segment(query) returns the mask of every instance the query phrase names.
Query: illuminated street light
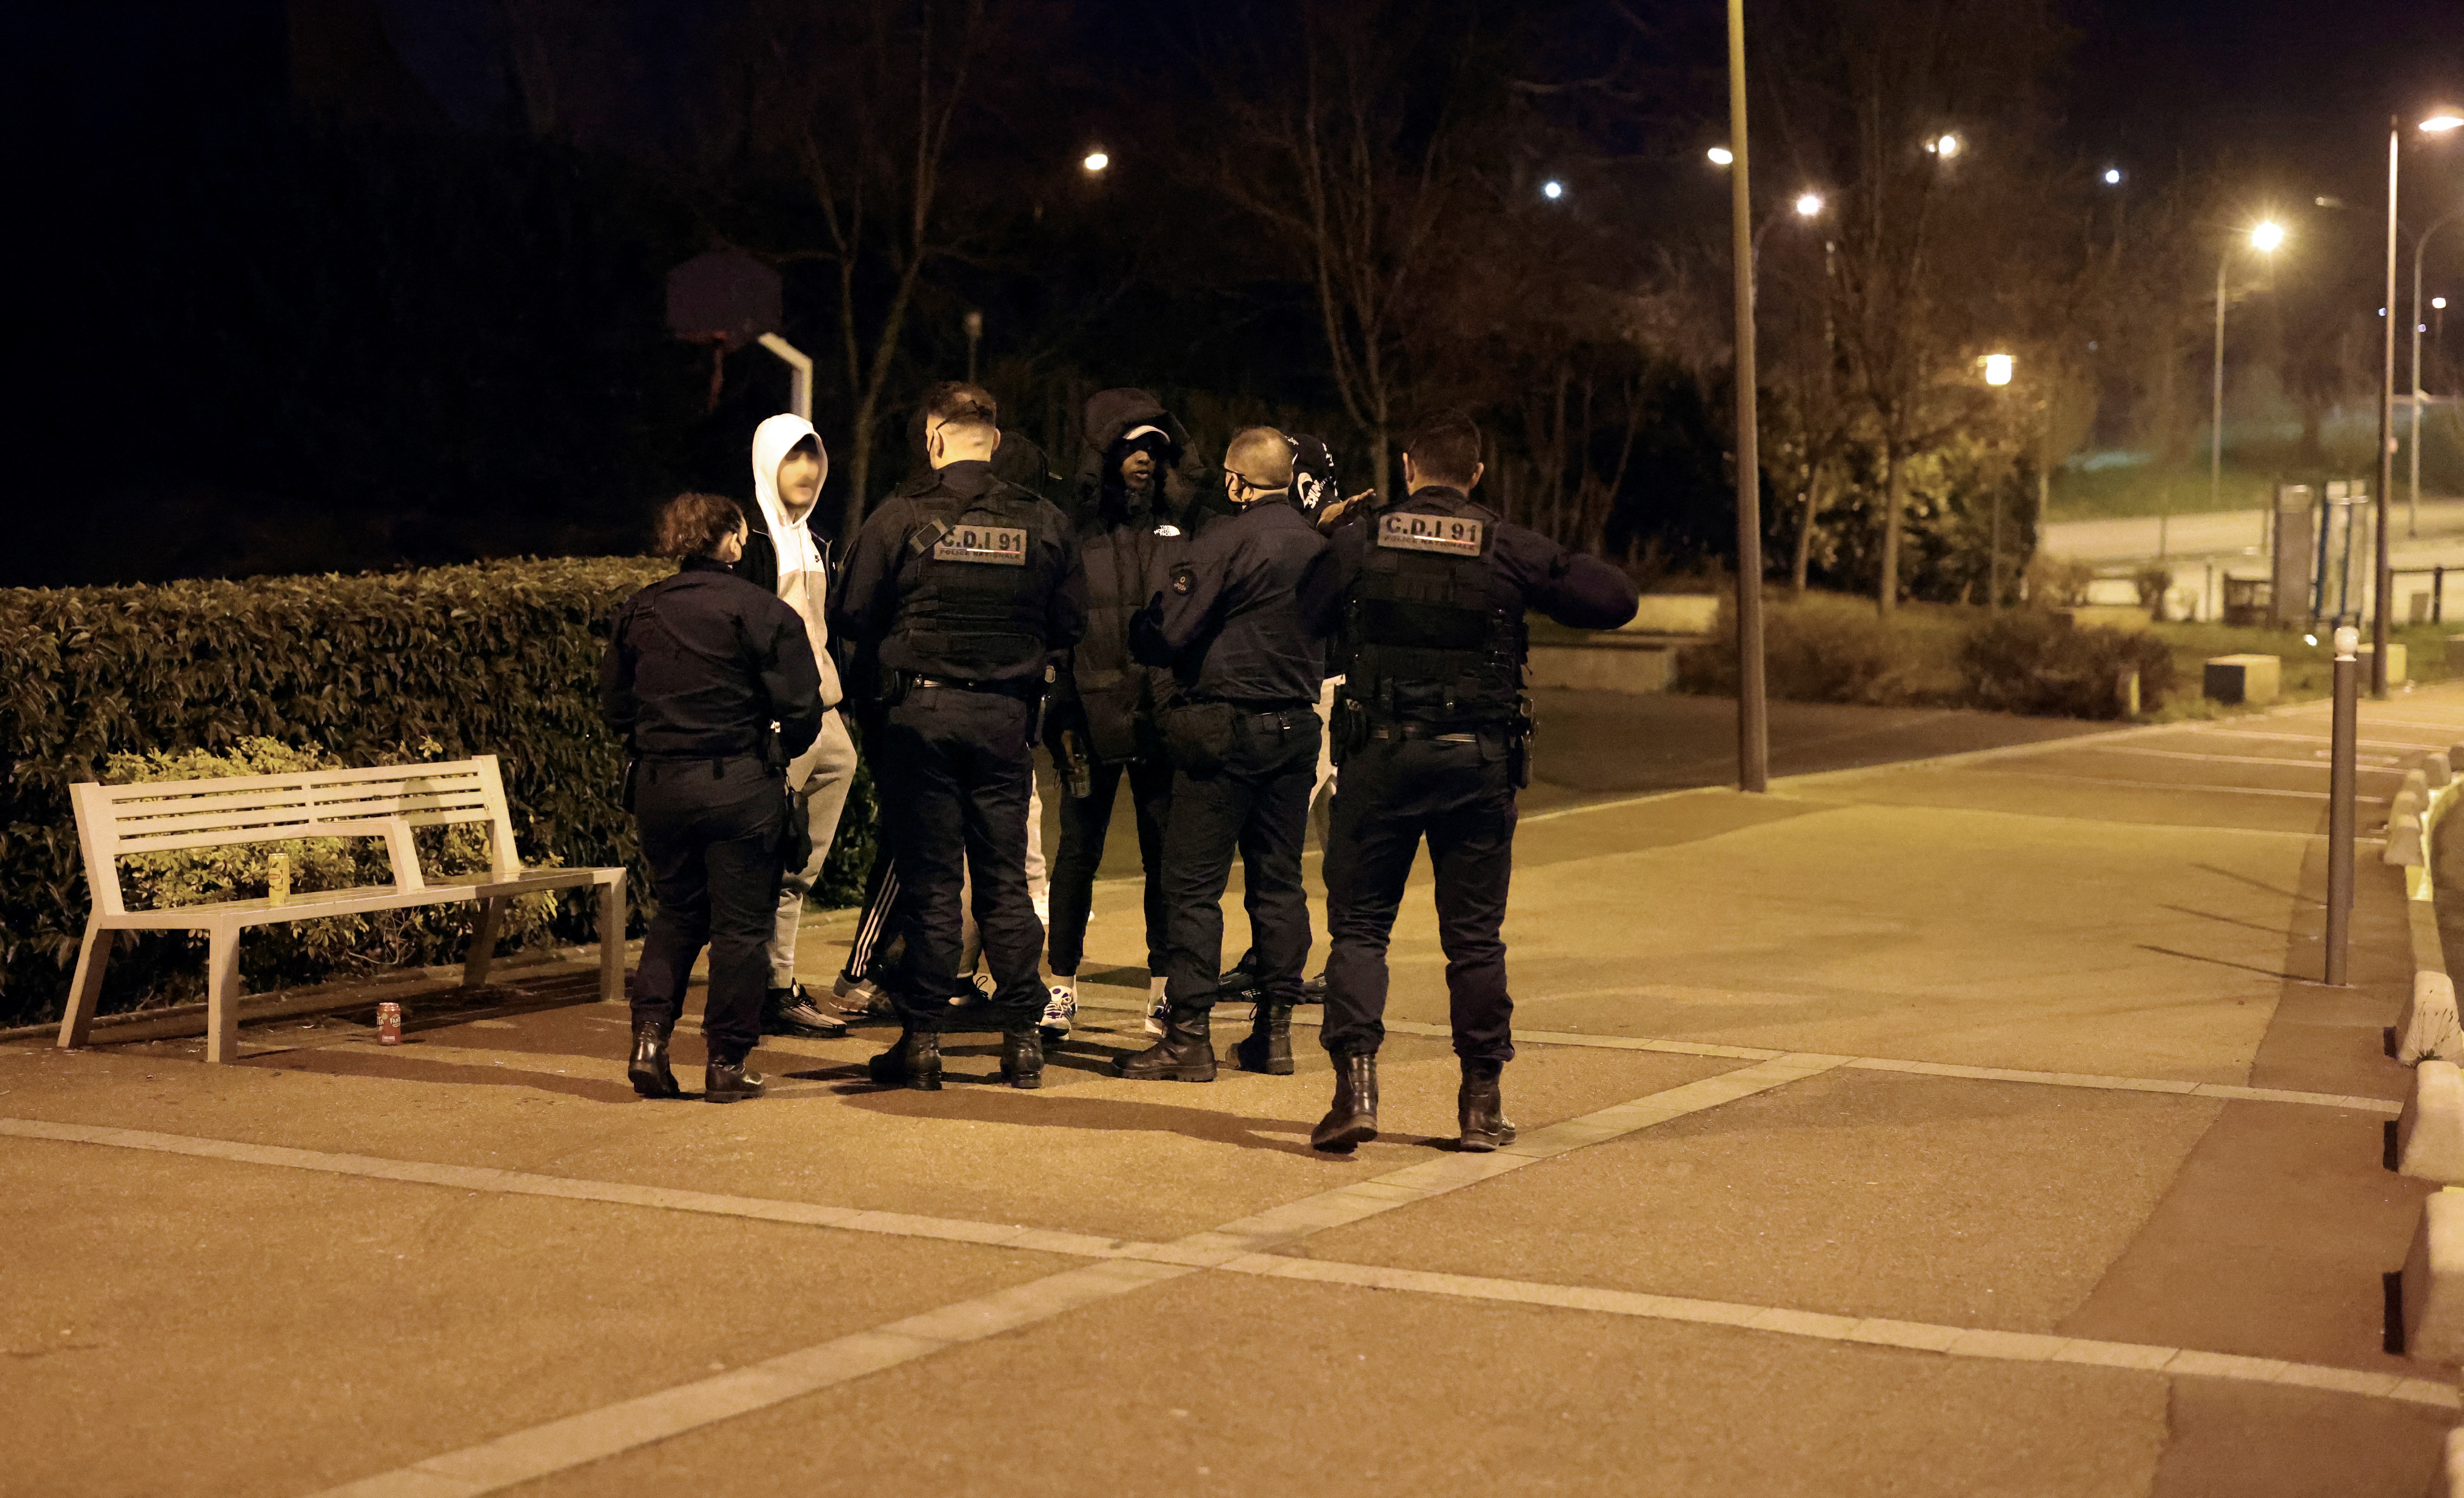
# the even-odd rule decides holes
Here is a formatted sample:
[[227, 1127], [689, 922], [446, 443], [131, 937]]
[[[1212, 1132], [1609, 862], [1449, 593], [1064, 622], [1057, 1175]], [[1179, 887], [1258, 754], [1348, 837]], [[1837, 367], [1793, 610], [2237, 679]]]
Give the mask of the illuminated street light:
[[1793, 203], [1794, 209], [1799, 216], [1809, 218], [1815, 217], [1821, 213], [1825, 206], [1823, 198], [1817, 193], [1809, 190], [1801, 194]]
[[2464, 117], [2449, 114], [2442, 114], [2424, 121], [2417, 126], [2422, 131], [2434, 134], [2448, 132], [2464, 125]]
[[1082, 165], [1085, 170], [1091, 174], [1100, 174], [1110, 166], [1110, 156], [1100, 148], [1089, 152], [1084, 159]]
[[2447, 299], [2443, 296], [2431, 297], [2431, 304], [2433, 309], [2443, 311], [2448, 305]]
[[1929, 144], [1928, 148], [1944, 159], [1949, 159], [1958, 155], [1962, 148], [1962, 142], [1955, 134], [1946, 133]]
[[2004, 386], [2011, 384], [2014, 374], [2014, 357], [2007, 353], [1991, 353], [1983, 357], [1986, 384], [1994, 386]]
[[[2230, 241], [2219, 259], [2216, 293], [2211, 409], [2211, 510], [2220, 510], [2222, 409], [2224, 387], [2224, 341], [2226, 311], [2227, 271], [2233, 248]], [[2271, 253], [2282, 245], [2286, 236], [2283, 228], [2272, 220], [2263, 220], [2249, 231], [2248, 241], [2251, 247], [2261, 254]]]
[[2108, 186], [2118, 186], [2123, 179], [2123, 173], [2117, 167], [2108, 167], [2101, 175], [2101, 180]]
[[1565, 195], [1565, 187], [1560, 181], [1552, 179], [1544, 183], [1541, 189], [1543, 195], [1552, 201], [1560, 199]]
[[1727, 167], [1734, 162], [1734, 153], [1726, 145], [1714, 145], [1707, 150], [1707, 157], [1713, 164]]

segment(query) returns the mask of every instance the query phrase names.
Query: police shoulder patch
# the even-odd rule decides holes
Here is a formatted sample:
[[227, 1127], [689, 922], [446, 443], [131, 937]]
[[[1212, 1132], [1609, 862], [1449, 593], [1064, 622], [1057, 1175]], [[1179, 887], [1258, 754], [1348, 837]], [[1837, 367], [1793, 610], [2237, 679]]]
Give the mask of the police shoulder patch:
[[1174, 565], [1170, 575], [1172, 590], [1177, 594], [1185, 596], [1193, 592], [1196, 585], [1196, 575], [1193, 567], [1185, 563]]
[[1379, 518], [1376, 544], [1383, 548], [1425, 551], [1477, 557], [1482, 553], [1485, 523], [1476, 518], [1391, 510]]

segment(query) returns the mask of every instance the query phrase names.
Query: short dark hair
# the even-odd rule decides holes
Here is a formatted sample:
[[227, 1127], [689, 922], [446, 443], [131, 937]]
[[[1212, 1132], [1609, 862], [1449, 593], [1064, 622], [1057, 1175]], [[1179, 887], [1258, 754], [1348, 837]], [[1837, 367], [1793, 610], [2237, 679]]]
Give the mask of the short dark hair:
[[927, 423], [937, 421], [947, 425], [981, 424], [998, 429], [1000, 411], [997, 400], [981, 386], [968, 382], [943, 381], [929, 386], [922, 407]]
[[1482, 442], [1478, 427], [1466, 413], [1451, 410], [1425, 417], [1410, 430], [1403, 447], [1422, 479], [1451, 487], [1465, 488], [1472, 483], [1482, 461]]
[[746, 524], [743, 509], [732, 498], [709, 494], [687, 492], [667, 502], [660, 511], [656, 527], [656, 555], [679, 560], [713, 554], [722, 541]]

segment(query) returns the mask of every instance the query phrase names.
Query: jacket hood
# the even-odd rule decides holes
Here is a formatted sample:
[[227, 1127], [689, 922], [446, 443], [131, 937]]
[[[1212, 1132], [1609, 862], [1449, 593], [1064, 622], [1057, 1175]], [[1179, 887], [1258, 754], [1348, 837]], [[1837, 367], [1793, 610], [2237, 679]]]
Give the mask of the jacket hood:
[[786, 519], [778, 493], [777, 474], [780, 466], [792, 448], [808, 436], [820, 451], [823, 485], [826, 485], [829, 470], [827, 449], [809, 421], [793, 413], [781, 413], [763, 419], [753, 435], [751, 452], [755, 497], [767, 533], [775, 537], [791, 524], [804, 523]]
[[1126, 387], [1095, 392], [1084, 406], [1084, 441], [1076, 476], [1076, 513], [1072, 518], [1083, 525], [1100, 520], [1106, 477], [1106, 460], [1117, 444], [1140, 427], [1153, 427], [1171, 440], [1177, 456], [1164, 470], [1160, 518], [1179, 518], [1204, 491], [1204, 464], [1184, 428], [1149, 390]]

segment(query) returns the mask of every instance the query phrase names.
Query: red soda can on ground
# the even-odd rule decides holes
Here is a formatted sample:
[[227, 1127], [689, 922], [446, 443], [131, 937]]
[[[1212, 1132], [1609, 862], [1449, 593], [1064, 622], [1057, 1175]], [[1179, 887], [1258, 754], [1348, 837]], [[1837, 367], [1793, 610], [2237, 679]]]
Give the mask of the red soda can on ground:
[[380, 1002], [377, 1008], [377, 1035], [379, 1044], [387, 1046], [400, 1045], [402, 1041], [402, 1006], [397, 1002]]

